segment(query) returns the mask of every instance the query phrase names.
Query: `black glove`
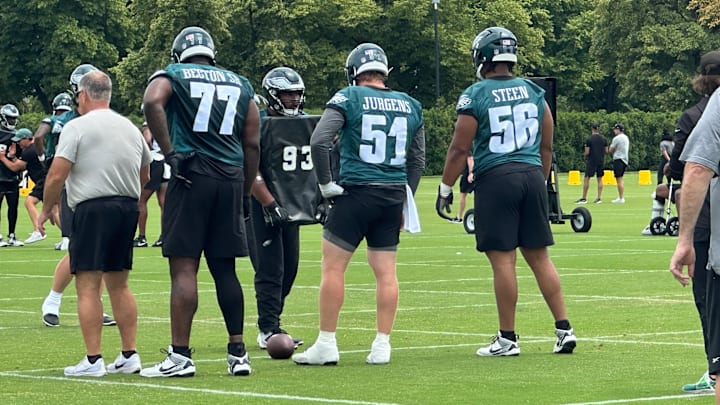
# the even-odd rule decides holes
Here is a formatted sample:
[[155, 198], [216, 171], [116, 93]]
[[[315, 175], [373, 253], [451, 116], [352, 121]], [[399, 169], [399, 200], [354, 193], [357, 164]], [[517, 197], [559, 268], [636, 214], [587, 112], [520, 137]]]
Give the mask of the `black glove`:
[[452, 190], [446, 197], [442, 197], [440, 191], [440, 187], [438, 187], [438, 194], [436, 202], [436, 211], [440, 217], [449, 220], [455, 219], [447, 215], [447, 214], [451, 213], [451, 205], [453, 201], [453, 195]]
[[251, 217], [251, 198], [248, 194], [248, 196], [243, 196], [242, 202], [243, 206], [243, 219], [245, 222], [249, 222]]
[[264, 217], [266, 225], [271, 226], [281, 226], [289, 221], [289, 214], [287, 210], [279, 205], [275, 200], [273, 202], [263, 207]]
[[183, 173], [183, 164], [187, 156], [173, 151], [165, 155], [165, 162], [170, 166], [171, 170], [171, 176], [182, 182], [186, 188], [190, 188], [192, 184], [192, 181], [185, 177]]
[[326, 223], [330, 210], [332, 207], [328, 199], [323, 199], [321, 203], [317, 206], [315, 218], [319, 223], [324, 225]]

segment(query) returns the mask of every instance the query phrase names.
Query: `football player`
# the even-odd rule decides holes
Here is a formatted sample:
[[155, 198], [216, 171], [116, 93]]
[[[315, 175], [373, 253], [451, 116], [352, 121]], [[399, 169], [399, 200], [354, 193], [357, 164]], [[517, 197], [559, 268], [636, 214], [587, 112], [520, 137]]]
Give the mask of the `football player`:
[[[312, 157], [323, 197], [335, 200], [324, 226], [322, 245], [322, 271], [319, 295], [320, 311], [319, 336], [313, 345], [304, 352], [293, 355], [295, 363], [303, 365], [323, 365], [336, 364], [340, 358], [335, 334], [344, 296], [344, 274], [353, 255], [362, 240], [366, 240], [368, 262], [376, 277], [377, 332], [366, 360], [368, 364], [388, 364], [391, 356], [390, 336], [397, 310], [399, 289], [396, 274], [396, 256], [403, 216], [403, 205], [409, 195], [416, 190], [425, 162], [423, 117], [421, 104], [407, 94], [389, 89], [385, 83], [390, 70], [385, 52], [379, 45], [364, 42], [351, 51], [346, 60], [345, 71], [349, 86], [339, 91], [329, 100], [311, 139]], [[337, 145], [340, 156], [340, 170], [337, 182], [331, 180], [330, 151], [333, 140], [338, 133]]]
[[[260, 348], [265, 349], [267, 339], [275, 333], [285, 333], [280, 326], [280, 319], [286, 299], [290, 292], [297, 274], [299, 261], [299, 223], [291, 221], [288, 210], [278, 203], [278, 184], [267, 184], [262, 174], [281, 166], [289, 159], [287, 155], [278, 156], [283, 160], [274, 161], [275, 156], [267, 147], [266, 137], [281, 137], [292, 130], [286, 124], [288, 120], [281, 120], [275, 127], [278, 133], [270, 134], [265, 124], [261, 136], [262, 151], [260, 163], [260, 174], [254, 179], [252, 205], [252, 236], [249, 241], [253, 245], [250, 250], [250, 255], [255, 271], [254, 281], [258, 314], [258, 332], [257, 342]], [[300, 117], [306, 115], [302, 110], [304, 99], [305, 85], [300, 75], [293, 69], [286, 67], [278, 67], [269, 71], [262, 80], [263, 95], [267, 103], [267, 108], [259, 112], [263, 124], [267, 117]], [[293, 148], [295, 161], [302, 152], [302, 145], [297, 146], [285, 145], [284, 149]], [[304, 165], [292, 163], [285, 171], [305, 171]], [[307, 141], [303, 144], [308, 146], [312, 127], [307, 129]], [[284, 183], [281, 187], [294, 188], [293, 184]], [[295, 345], [303, 344], [301, 340], [295, 338]], [[305, 152], [309, 157], [309, 149]]]
[[[1, 209], [3, 197], [7, 201], [8, 207], [7, 215], [8, 225], [8, 240], [5, 242], [0, 234], [0, 247], [15, 246], [24, 246], [23, 242], [16, 239], [15, 230], [18, 216], [19, 196], [19, 183], [20, 179], [17, 172], [11, 169], [4, 164], [0, 164], [0, 207]], [[0, 107], [0, 153], [7, 155], [10, 151], [10, 147], [13, 143], [12, 139], [15, 135], [15, 128], [20, 114], [16, 106], [11, 104], [7, 104]]]
[[513, 32], [501, 27], [491, 27], [480, 32], [473, 41], [472, 56], [478, 81], [466, 89], [460, 97], [456, 107], [458, 116], [453, 137], [448, 150], [436, 205], [437, 214], [446, 219], [452, 199], [452, 186], [462, 171], [469, 151], [473, 147], [475, 183], [475, 234], [477, 251], [485, 252], [492, 266], [500, 329], [490, 345], [476, 350], [478, 356], [517, 356], [520, 352], [515, 331], [515, 311], [518, 295], [515, 264], [518, 247], [533, 272], [545, 299], [555, 319], [556, 342], [553, 351], [557, 353], [572, 353], [577, 341], [567, 317], [558, 274], [548, 255], [547, 246], [554, 244], [548, 218], [548, 196], [546, 186], [552, 158], [553, 120], [551, 111], [544, 99], [544, 90], [529, 80], [515, 77], [511, 71], [517, 61], [517, 41]]
[[150, 77], [143, 101], [145, 115], [149, 128], [164, 154], [172, 173], [162, 216], [163, 256], [168, 257], [171, 279], [171, 342], [165, 359], [154, 366], [141, 370], [141, 377], [191, 376], [195, 374], [195, 365], [191, 358], [190, 331], [198, 301], [197, 280], [200, 258], [203, 253], [215, 285], [217, 298], [229, 337], [227, 348], [227, 372], [231, 375], [250, 375], [251, 369], [250, 360], [243, 341], [244, 305], [243, 291], [236, 274], [235, 258], [248, 255], [244, 218], [254, 178], [257, 174], [259, 155], [259, 112], [253, 100], [254, 90], [246, 78], [230, 71], [216, 67], [214, 41], [207, 31], [199, 27], [186, 27], [176, 36], [171, 51], [173, 63]]

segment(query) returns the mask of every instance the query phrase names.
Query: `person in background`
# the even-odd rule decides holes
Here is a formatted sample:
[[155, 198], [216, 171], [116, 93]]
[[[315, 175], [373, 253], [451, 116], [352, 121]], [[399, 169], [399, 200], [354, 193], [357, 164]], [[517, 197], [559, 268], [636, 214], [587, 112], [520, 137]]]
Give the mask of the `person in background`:
[[[544, 90], [531, 81], [513, 76], [512, 70], [517, 62], [517, 40], [512, 32], [502, 27], [491, 27], [480, 32], [473, 41], [472, 50], [473, 62], [479, 81], [467, 88], [461, 95], [456, 106], [458, 116], [453, 137], [448, 150], [436, 204], [436, 211], [444, 219], [452, 201], [452, 185], [462, 170], [464, 159], [472, 148], [475, 165], [475, 230], [476, 250], [485, 253], [491, 264], [499, 322], [499, 330], [489, 346], [481, 347], [475, 352], [479, 356], [516, 356], [520, 354], [515, 324], [518, 289], [516, 262], [518, 248], [534, 275], [539, 288], [555, 320], [555, 338], [554, 353], [572, 353], [576, 346], [576, 337], [567, 316], [560, 280], [556, 269], [549, 256], [547, 247], [554, 243], [548, 219], [548, 197], [546, 181], [550, 174], [552, 160], [553, 120], [550, 108], [544, 98]], [[492, 97], [497, 94], [513, 94], [513, 97]], [[505, 129], [498, 133], [497, 127]]]
[[597, 122], [591, 125], [591, 135], [585, 140], [583, 153], [586, 164], [583, 183], [582, 197], [574, 202], [577, 204], [586, 204], [590, 181], [591, 177], [595, 176], [597, 180], [597, 197], [593, 202], [597, 204], [602, 203], [603, 180], [604, 170], [604, 160], [605, 156], [608, 152], [608, 144], [606, 139], [601, 135], [599, 130], [600, 126]]
[[[669, 162], [670, 158], [674, 145], [673, 138], [665, 128], [662, 134], [661, 141], [659, 145], [661, 157], [657, 173], [657, 184], [662, 184], [665, 170], [665, 165]], [[668, 184], [671, 180], [668, 175]]]
[[[39, 214], [36, 207], [39, 202], [43, 200], [43, 192], [45, 177], [47, 173], [44, 164], [38, 160], [35, 149], [32, 145], [34, 140], [32, 131], [26, 128], [20, 128], [12, 139], [13, 143], [8, 151], [7, 155], [0, 153], [0, 161], [8, 168], [18, 173], [21, 173], [27, 170], [28, 176], [34, 182], [34, 187], [27, 196], [24, 204], [27, 210], [33, 226], [33, 231], [29, 238], [25, 240], [26, 244], [32, 243], [46, 239], [39, 230], [37, 219]], [[59, 218], [57, 214], [57, 209], [53, 209], [54, 218], [53, 219], [55, 223], [59, 223]]]
[[611, 202], [613, 203], [624, 203], [624, 182], [623, 177], [628, 164], [630, 144], [628, 136], [624, 133], [625, 129], [623, 125], [617, 122], [613, 127], [614, 136], [609, 148], [609, 153], [612, 153], [613, 157], [613, 172], [617, 182], [618, 197]]
[[[140, 195], [139, 206], [138, 235], [133, 242], [133, 247], [147, 247], [146, 229], [148, 216], [148, 202], [152, 194], [156, 194], [157, 201], [162, 215], [167, 185], [169, 178], [164, 162], [164, 158], [156, 141], [154, 140], [146, 122], [144, 122], [141, 130], [144, 138], [150, 148], [153, 160], [150, 166], [150, 181], [144, 187]], [[162, 247], [162, 235], [160, 235], [156, 241], [151, 245], [154, 247]]]
[[[1, 209], [3, 197], [7, 201], [8, 241], [3, 240], [0, 234], [0, 247], [19, 247], [24, 245], [23, 241], [18, 240], [15, 233], [18, 216], [19, 198], [19, 186], [20, 180], [19, 173], [9, 168], [4, 164], [0, 166], [0, 207]], [[16, 136], [15, 128], [20, 114], [17, 108], [10, 103], [0, 107], [0, 154], [4, 154], [7, 160], [8, 154], [15, 154], [9, 150], [13, 143], [12, 138]]]
[[473, 185], [474, 175], [473, 173], [474, 161], [471, 153], [467, 158], [467, 163], [460, 177], [460, 191], [459, 208], [457, 214], [450, 222], [455, 223], [463, 223], [463, 215], [464, 215], [467, 203], [467, 195], [473, 192], [474, 183]]

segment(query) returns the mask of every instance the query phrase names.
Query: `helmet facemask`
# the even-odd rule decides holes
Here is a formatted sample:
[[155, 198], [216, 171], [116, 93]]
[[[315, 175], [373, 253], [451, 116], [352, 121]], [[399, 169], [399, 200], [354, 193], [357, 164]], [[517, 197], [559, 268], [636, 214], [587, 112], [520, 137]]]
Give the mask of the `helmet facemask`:
[[17, 124], [19, 116], [19, 111], [14, 105], [10, 104], [5, 104], [0, 110], [0, 124], [7, 129], [14, 130]]

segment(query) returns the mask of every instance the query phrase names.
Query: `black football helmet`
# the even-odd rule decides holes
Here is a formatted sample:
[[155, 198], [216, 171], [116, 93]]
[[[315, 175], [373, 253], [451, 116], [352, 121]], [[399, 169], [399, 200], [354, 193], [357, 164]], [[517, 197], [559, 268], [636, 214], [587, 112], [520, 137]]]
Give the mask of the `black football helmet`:
[[71, 74], [69, 79], [70, 87], [69, 92], [74, 100], [77, 95], [78, 89], [78, 85], [83, 76], [89, 72], [93, 71], [98, 70], [96, 67], [90, 64], [81, 64], [75, 68]]
[[214, 66], [215, 62], [215, 48], [213, 39], [207, 31], [199, 27], [191, 26], [183, 29], [174, 39], [171, 52], [171, 56], [174, 63], [180, 63], [191, 57], [200, 55], [208, 57]]
[[480, 73], [483, 63], [488, 62], [502, 62], [517, 63], [517, 40], [514, 34], [510, 31], [502, 27], [492, 27], [484, 30], [477, 35], [473, 42], [471, 50], [472, 52], [473, 64], [476, 69], [476, 74], [478, 78], [483, 79]]
[[4, 104], [0, 109], [0, 125], [7, 129], [12, 130], [16, 127], [18, 119], [20, 115], [19, 111], [15, 105], [9, 104]]
[[380, 72], [386, 75], [389, 73], [388, 63], [386, 55], [383, 49], [378, 45], [371, 43], [364, 43], [359, 45], [348, 54], [345, 66], [345, 71], [348, 82], [351, 86], [355, 85], [355, 80], [358, 75], [365, 72], [372, 71]]
[[[298, 116], [303, 107], [305, 86], [302, 77], [294, 70], [287, 67], [277, 67], [268, 72], [262, 80], [262, 87], [264, 91], [264, 95], [268, 102], [268, 107], [278, 113], [285, 116]], [[296, 92], [300, 93], [299, 101], [293, 105], [287, 106], [282, 102], [280, 95], [284, 92]]]
[[54, 111], [68, 111], [72, 110], [73, 104], [72, 96], [65, 92], [56, 95], [52, 102], [52, 106]]

